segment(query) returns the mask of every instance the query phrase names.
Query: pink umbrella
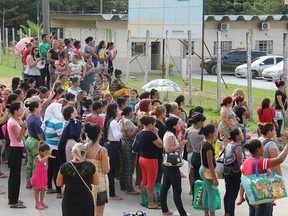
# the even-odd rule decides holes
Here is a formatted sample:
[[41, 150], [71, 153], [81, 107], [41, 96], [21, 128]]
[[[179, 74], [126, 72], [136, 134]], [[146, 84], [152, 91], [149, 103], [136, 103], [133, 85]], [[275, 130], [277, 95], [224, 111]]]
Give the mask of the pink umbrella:
[[25, 47], [26, 43], [30, 42], [31, 39], [33, 39], [33, 37], [27, 37], [22, 39], [16, 44], [15, 49], [15, 54], [17, 54], [21, 52]]

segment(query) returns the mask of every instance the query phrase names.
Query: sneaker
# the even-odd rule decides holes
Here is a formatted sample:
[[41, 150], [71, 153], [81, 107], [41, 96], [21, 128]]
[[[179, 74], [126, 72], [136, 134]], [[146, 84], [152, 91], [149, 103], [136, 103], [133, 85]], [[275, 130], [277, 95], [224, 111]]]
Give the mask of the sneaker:
[[43, 206], [42, 205], [39, 201], [39, 203], [37, 203], [35, 208], [39, 210], [44, 210], [46, 208]]

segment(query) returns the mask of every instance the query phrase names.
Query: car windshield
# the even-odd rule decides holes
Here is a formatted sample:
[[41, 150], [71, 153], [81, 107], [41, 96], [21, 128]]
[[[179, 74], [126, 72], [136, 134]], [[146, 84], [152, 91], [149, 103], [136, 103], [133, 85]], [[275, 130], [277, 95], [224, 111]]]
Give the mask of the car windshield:
[[256, 61], [260, 59], [260, 57], [258, 57], [254, 59], [251, 61], [251, 63]]

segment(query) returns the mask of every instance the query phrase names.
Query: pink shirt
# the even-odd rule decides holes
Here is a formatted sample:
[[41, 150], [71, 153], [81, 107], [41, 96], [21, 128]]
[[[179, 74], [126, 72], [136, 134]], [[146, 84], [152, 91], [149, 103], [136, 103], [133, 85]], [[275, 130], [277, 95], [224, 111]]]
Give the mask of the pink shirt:
[[19, 143], [16, 139], [16, 138], [12, 132], [12, 127], [15, 126], [17, 127], [17, 130], [19, 134], [21, 130], [21, 126], [19, 124], [14, 118], [10, 117], [7, 124], [7, 128], [10, 140], [10, 146], [13, 147], [24, 147], [22, 139], [21, 140]]

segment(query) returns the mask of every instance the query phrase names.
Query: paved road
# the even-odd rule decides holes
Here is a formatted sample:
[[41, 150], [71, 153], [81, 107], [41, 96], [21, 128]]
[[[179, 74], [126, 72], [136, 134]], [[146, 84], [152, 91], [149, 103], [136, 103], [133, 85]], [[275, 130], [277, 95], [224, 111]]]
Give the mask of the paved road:
[[[253, 79], [252, 82], [252, 87], [255, 88], [266, 89], [271, 90], [275, 90], [276, 88], [274, 82], [258, 79]], [[247, 86], [247, 79], [245, 78], [238, 78], [234, 76], [230, 75], [223, 75], [222, 77], [227, 84], [235, 84], [243, 86]], [[204, 73], [204, 80], [207, 81], [217, 82], [217, 76], [215, 75], [210, 75], [205, 72]], [[201, 75], [200, 72], [195, 72], [192, 74], [192, 78], [195, 79], [201, 79]]]
[[[20, 199], [24, 201], [27, 206], [27, 209], [11, 209], [7, 204], [7, 194], [3, 195], [0, 195], [0, 215], [3, 216], [7, 215], [8, 216], [12, 215], [15, 216], [37, 216], [35, 215], [44, 216], [61, 216], [61, 200], [55, 198], [55, 194], [46, 195], [45, 199], [47, 204], [49, 205], [49, 208], [45, 210], [36, 210], [34, 201], [33, 192], [32, 190], [25, 189], [25, 180], [24, 165], [22, 168], [22, 181], [21, 186]], [[140, 209], [147, 213], [147, 216], [161, 216], [161, 210], [150, 210], [143, 208], [140, 204], [140, 196], [131, 195], [127, 195], [123, 193], [119, 192], [119, 185], [116, 181], [116, 192], [125, 198], [123, 201], [110, 201], [106, 207], [104, 216], [121, 216], [123, 211], [136, 211]], [[202, 211], [194, 210], [191, 205], [191, 196], [187, 194], [189, 193], [188, 179], [182, 179], [182, 198], [185, 208], [187, 212], [193, 215], [200, 216], [204, 215]], [[281, 216], [287, 216], [287, 199], [283, 199], [278, 201], [277, 200], [277, 205], [274, 209], [274, 215]], [[240, 216], [248, 215], [248, 207], [246, 203], [243, 203], [240, 207], [236, 207], [236, 215], [242, 215]], [[172, 192], [170, 192], [168, 196], [168, 205], [172, 211], [176, 209], [174, 204], [172, 200]], [[225, 184], [223, 180], [219, 180], [220, 185], [219, 186], [222, 202], [223, 202], [224, 191]], [[0, 189], [3, 189], [7, 191], [8, 179], [0, 179]], [[282, 168], [286, 180], [288, 176], [288, 165], [287, 167], [288, 159], [283, 164]], [[223, 208], [223, 203], [222, 204], [222, 209], [215, 212], [217, 216], [224, 215]], [[2, 165], [2, 171], [8, 174], [7, 165]], [[187, 163], [180, 169], [187, 174]]]

